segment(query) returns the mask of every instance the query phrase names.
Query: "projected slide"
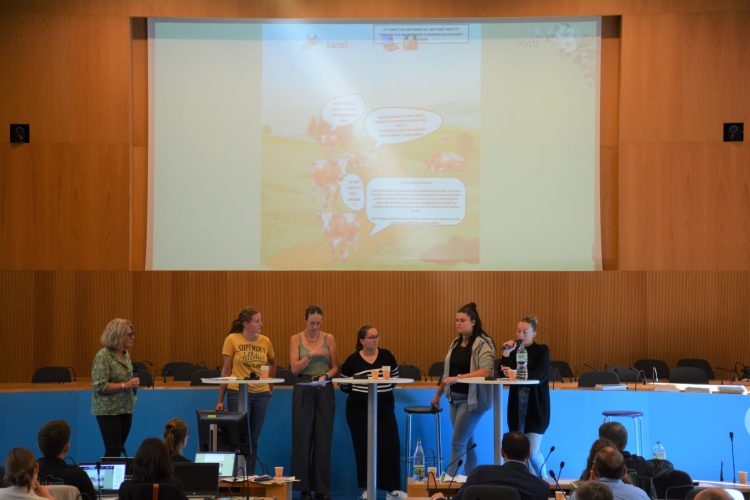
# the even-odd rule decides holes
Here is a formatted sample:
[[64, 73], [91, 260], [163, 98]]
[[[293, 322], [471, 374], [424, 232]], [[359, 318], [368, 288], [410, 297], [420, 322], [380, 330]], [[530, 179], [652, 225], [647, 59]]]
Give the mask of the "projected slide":
[[598, 219], [598, 139], [599, 19], [513, 20], [500, 23], [449, 22], [319, 23], [282, 22], [268, 23], [150, 20], [150, 269], [318, 269], [365, 270], [598, 269], [600, 262]]

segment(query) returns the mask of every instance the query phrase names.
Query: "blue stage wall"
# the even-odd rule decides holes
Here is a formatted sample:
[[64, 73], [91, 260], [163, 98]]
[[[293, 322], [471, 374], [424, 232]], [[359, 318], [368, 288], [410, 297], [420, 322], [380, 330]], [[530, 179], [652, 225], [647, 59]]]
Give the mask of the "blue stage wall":
[[[563, 477], [577, 477], [584, 466], [589, 446], [596, 437], [603, 410], [640, 410], [644, 412], [644, 447], [648, 456], [657, 438], [664, 443], [669, 459], [679, 468], [686, 470], [696, 479], [719, 480], [720, 461], [724, 461], [724, 479], [732, 480], [729, 431], [734, 431], [735, 453], [738, 471], [750, 468], [750, 396], [638, 392], [601, 392], [586, 390], [552, 390], [552, 423], [541, 446], [545, 454], [553, 444], [556, 449], [549, 461], [557, 473], [561, 460], [566, 462]], [[90, 413], [90, 391], [56, 392], [0, 392], [0, 453], [5, 454], [12, 446], [23, 446], [36, 451], [36, 432], [46, 421], [61, 418], [69, 422], [74, 430], [70, 455], [77, 461], [94, 461], [104, 452], [95, 418]], [[215, 389], [195, 388], [191, 389], [151, 389], [139, 391], [132, 432], [126, 446], [129, 453], [134, 454], [140, 442], [147, 437], [160, 436], [165, 422], [171, 417], [181, 417], [189, 423], [192, 435], [185, 455], [194, 457], [197, 437], [195, 410], [214, 408], [217, 394]], [[260, 440], [260, 458], [270, 467], [282, 465], [289, 471], [291, 443], [291, 389], [276, 388]], [[355, 465], [349, 432], [345, 418], [345, 394], [338, 391], [333, 441], [334, 470], [331, 487], [332, 492], [344, 494], [357, 492]], [[427, 405], [434, 394], [434, 388], [396, 390], [397, 417], [402, 440], [404, 435], [403, 407], [418, 404]], [[480, 463], [490, 463], [492, 459], [492, 411], [488, 411], [479, 423], [477, 434]], [[413, 419], [413, 437], [422, 437], [427, 450], [434, 450], [435, 444], [432, 416], [420, 416]], [[445, 399], [442, 433], [444, 458], [449, 456], [451, 428]], [[630, 451], [635, 451], [634, 432], [629, 418], [624, 422], [631, 434]]]

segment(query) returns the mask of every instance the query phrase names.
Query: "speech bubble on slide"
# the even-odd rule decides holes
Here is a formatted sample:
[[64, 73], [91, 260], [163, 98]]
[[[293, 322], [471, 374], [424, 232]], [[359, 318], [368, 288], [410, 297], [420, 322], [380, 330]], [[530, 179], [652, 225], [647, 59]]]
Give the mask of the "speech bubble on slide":
[[340, 126], [348, 125], [353, 123], [363, 114], [365, 106], [365, 102], [362, 96], [355, 94], [351, 94], [329, 100], [323, 107], [322, 112], [322, 118], [327, 122], [332, 125], [334, 129]]
[[356, 211], [362, 210], [364, 208], [365, 200], [365, 196], [363, 183], [360, 177], [355, 174], [347, 174], [340, 182], [341, 189], [340, 190], [344, 204], [351, 210]]
[[366, 187], [366, 216], [375, 225], [369, 236], [375, 235], [392, 224], [405, 225], [457, 225], [465, 218], [465, 185], [457, 178], [412, 178], [382, 177], [373, 179]]
[[392, 108], [379, 108], [368, 113], [365, 119], [365, 128], [368, 135], [374, 139], [376, 143], [374, 149], [378, 148], [384, 144], [397, 144], [419, 139], [437, 130], [442, 126], [443, 116], [435, 112], [412, 108], [390, 107]]

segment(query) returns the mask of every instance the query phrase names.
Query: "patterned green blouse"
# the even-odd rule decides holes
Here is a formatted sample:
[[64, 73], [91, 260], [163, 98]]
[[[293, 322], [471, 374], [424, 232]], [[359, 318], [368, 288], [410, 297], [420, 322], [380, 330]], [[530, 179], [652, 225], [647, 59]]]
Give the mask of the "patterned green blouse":
[[112, 393], [105, 392], [109, 383], [126, 383], [133, 377], [133, 367], [127, 350], [122, 360], [117, 359], [116, 352], [107, 348], [103, 348], [97, 352], [92, 365], [92, 403], [91, 407], [93, 415], [116, 415], [132, 413], [134, 409], [136, 398], [133, 390], [129, 389]]

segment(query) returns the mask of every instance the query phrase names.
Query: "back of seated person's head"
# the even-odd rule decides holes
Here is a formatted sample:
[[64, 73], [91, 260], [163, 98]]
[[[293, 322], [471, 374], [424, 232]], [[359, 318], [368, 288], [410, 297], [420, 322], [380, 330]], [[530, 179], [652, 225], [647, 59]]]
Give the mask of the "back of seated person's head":
[[53, 420], [44, 425], [38, 432], [38, 446], [44, 457], [49, 458], [58, 457], [70, 442], [71, 431], [69, 425], [63, 420]]
[[172, 478], [172, 464], [169, 451], [164, 443], [159, 438], [147, 438], [142, 442], [133, 459], [133, 480], [137, 482], [148, 482], [153, 483]]
[[188, 428], [187, 424], [183, 419], [177, 418], [173, 418], [166, 423], [164, 431], [164, 441], [171, 455], [172, 454], [176, 454], [180, 452], [188, 436]]
[[624, 459], [622, 455], [615, 447], [608, 446], [603, 448], [596, 453], [594, 461], [594, 467], [600, 477], [612, 479], [621, 479], [625, 472]]
[[32, 487], [37, 471], [37, 465], [36, 458], [32, 452], [25, 448], [18, 447], [10, 450], [6, 456], [5, 463], [4, 481], [6, 485], [25, 487], [28, 491]]
[[576, 500], [613, 500], [613, 494], [608, 485], [597, 481], [581, 481], [575, 491]]
[[609, 439], [619, 451], [623, 451], [627, 445], [628, 435], [626, 428], [621, 424], [617, 422], [604, 422], [599, 428], [599, 437]]
[[511, 460], [524, 461], [528, 459], [530, 455], [530, 443], [527, 437], [523, 433], [516, 431], [512, 431], [504, 434], [502, 441], [502, 451], [506, 458]]
[[732, 500], [732, 496], [725, 490], [721, 488], [706, 488], [695, 495], [694, 500]]
[[582, 479], [586, 480], [589, 479], [592, 467], [593, 467], [595, 457], [598, 452], [605, 447], [615, 447], [614, 443], [608, 439], [604, 438], [599, 438], [592, 443], [587, 460], [586, 469], [583, 474]]

